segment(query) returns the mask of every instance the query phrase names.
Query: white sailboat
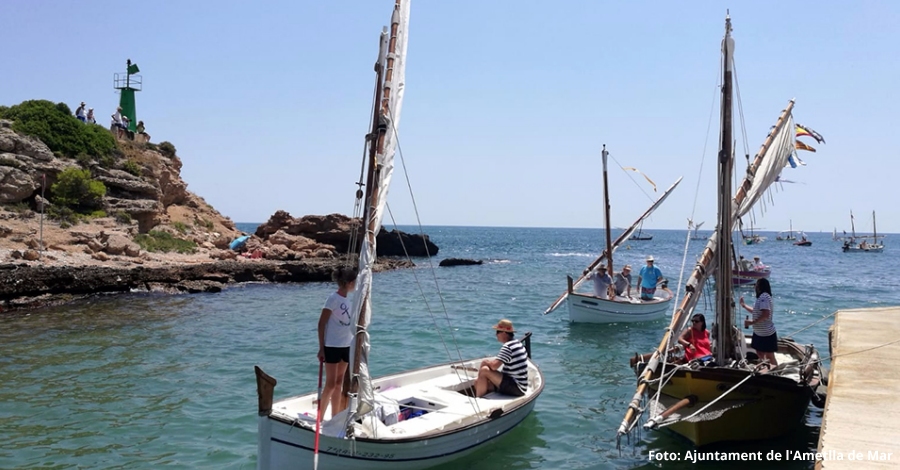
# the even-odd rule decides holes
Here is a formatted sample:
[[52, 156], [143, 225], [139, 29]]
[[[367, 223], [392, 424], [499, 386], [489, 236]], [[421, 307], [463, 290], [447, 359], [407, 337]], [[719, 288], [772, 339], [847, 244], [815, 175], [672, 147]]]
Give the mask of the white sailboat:
[[[883, 242], [884, 236], [878, 236], [877, 231], [875, 217], [875, 212], [873, 209], [873, 236], [856, 236], [855, 229], [854, 218], [852, 212], [850, 212], [851, 222], [852, 236], [843, 239], [842, 251], [854, 253], [865, 252], [882, 253], [884, 248]], [[867, 241], [871, 238], [872, 242]], [[879, 244], [879, 238], [882, 240]]]
[[792, 219], [790, 222], [790, 226], [788, 231], [782, 231], [777, 234], [776, 240], [781, 241], [795, 241], [797, 238], [794, 233], [792, 226]]
[[[731, 20], [726, 16], [725, 36], [722, 42], [723, 68], [720, 143], [717, 185], [718, 224], [685, 287], [684, 296], [655, 351], [632, 360], [639, 384], [618, 430], [618, 438], [628, 435], [638, 427], [645, 412], [650, 416], [643, 427], [647, 429], [667, 429], [700, 446], [723, 441], [744, 441], [777, 437], [794, 429], [801, 423], [823, 377], [817, 350], [811, 345], [802, 345], [789, 338], [779, 337], [775, 354], [777, 366], [766, 368], [737, 322], [744, 316], [734, 310], [734, 292], [729, 271], [735, 261], [732, 249], [732, 231], [734, 223], [760, 200], [782, 171], [795, 148], [795, 132], [791, 100], [747, 170], [735, 194], [732, 198], [732, 180], [734, 176], [732, 146], [732, 85], [734, 41], [731, 36]], [[716, 284], [714, 313], [712, 355], [685, 362], [677, 357], [677, 339], [694, 314], [707, 282], [714, 275]]]
[[692, 231], [690, 239], [693, 240], [706, 240], [709, 238], [705, 235], [699, 235], [699, 228], [706, 222], [701, 222], [695, 225], [691, 219], [688, 219], [688, 229]]
[[640, 300], [640, 285], [633, 297], [615, 296], [614, 299], [602, 298], [592, 294], [575, 292], [588, 278], [588, 273], [596, 268], [602, 261], [607, 260], [607, 271], [612, 278], [614, 275], [613, 254], [618, 246], [626, 240], [634, 239], [629, 237], [640, 224], [656, 210], [681, 181], [681, 176], [655, 201], [653, 205], [614, 241], [611, 239], [607, 162], [608, 153], [604, 145], [602, 153], [604, 186], [604, 206], [606, 233], [606, 248], [598, 258], [585, 269], [585, 273], [575, 281], [567, 276], [568, 288], [543, 314], [550, 313], [565, 301], [567, 304], [570, 322], [605, 323], [650, 321], [664, 317], [672, 299], [672, 293], [667, 289], [657, 290], [653, 300]]
[[348, 408], [323, 422], [317, 435], [317, 396], [315, 392], [274, 401], [275, 379], [256, 367], [258, 399], [258, 469], [315, 468], [320, 460], [324, 469], [422, 469], [448, 462], [474, 451], [518, 425], [531, 411], [544, 386], [544, 378], [539, 368], [531, 361], [530, 334], [521, 339], [528, 353], [528, 385], [523, 397], [513, 397], [494, 392], [476, 399], [472, 393], [478, 369], [484, 357], [431, 366], [372, 379], [369, 374], [369, 335], [367, 329], [371, 320], [372, 266], [375, 260], [375, 237], [380, 228], [391, 178], [403, 94], [410, 0], [396, 0], [390, 30], [382, 32], [376, 72], [377, 82], [372, 132], [367, 136], [368, 154], [368, 180], [365, 197], [365, 233], [360, 250], [357, 288], [351, 312], [358, 328], [352, 344], [349, 369], [351, 380]]

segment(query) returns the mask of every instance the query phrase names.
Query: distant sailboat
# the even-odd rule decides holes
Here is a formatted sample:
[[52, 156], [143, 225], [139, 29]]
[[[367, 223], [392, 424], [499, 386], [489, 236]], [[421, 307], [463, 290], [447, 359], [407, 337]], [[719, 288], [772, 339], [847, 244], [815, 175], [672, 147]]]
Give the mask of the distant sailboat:
[[694, 225], [692, 220], [688, 218], [688, 224], [689, 230], [692, 230], [691, 236], [691, 240], [707, 240], [708, 237], [705, 235], [699, 235], [698, 232], [700, 228], [705, 222], [701, 222], [695, 225]]
[[[873, 211], [873, 236], [857, 236], [855, 232], [855, 227], [853, 215], [851, 210], [851, 230], [852, 236], [843, 240], [842, 252], [871, 252], [878, 253], [883, 252], [884, 247], [883, 243], [884, 235], [878, 237], [875, 218], [875, 211]], [[866, 240], [872, 239], [871, 244]], [[881, 238], [882, 242], [880, 244], [878, 239]]]
[[792, 219], [790, 222], [790, 227], [789, 231], [780, 231], [776, 237], [776, 240], [783, 241], [791, 241], [796, 240], [796, 236], [794, 234], [792, 227]]
[[632, 235], [628, 240], [635, 241], [647, 241], [652, 240], [653, 236], [652, 234], [642, 232], [643, 220], [640, 225], [637, 233]]

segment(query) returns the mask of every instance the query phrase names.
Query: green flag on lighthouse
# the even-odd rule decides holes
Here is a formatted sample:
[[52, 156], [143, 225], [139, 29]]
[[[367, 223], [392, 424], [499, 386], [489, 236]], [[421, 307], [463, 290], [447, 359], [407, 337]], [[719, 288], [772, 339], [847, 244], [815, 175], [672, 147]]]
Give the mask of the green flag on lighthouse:
[[137, 65], [138, 64], [129, 64], [127, 68], [127, 73], [130, 75], [138, 73], [140, 71]]

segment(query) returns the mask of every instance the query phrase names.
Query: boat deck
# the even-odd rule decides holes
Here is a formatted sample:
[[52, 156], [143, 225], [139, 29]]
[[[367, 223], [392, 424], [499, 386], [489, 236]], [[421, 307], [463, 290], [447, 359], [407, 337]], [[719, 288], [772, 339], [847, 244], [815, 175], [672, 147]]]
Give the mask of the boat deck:
[[[900, 338], [900, 307], [845, 310], [837, 312], [830, 334], [832, 362], [828, 385], [828, 391], [819, 442], [819, 451], [827, 460], [817, 462], [815, 469], [852, 469], [900, 467], [900, 405], [900, 377], [896, 373], [896, 365], [900, 360], [900, 343], [882, 346]], [[844, 460], [835, 460], [841, 455]]]

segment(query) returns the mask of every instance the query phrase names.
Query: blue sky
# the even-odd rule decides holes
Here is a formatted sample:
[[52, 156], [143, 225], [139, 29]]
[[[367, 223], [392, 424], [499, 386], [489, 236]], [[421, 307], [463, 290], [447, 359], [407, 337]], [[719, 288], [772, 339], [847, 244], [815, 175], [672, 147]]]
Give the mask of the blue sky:
[[[663, 188], [683, 174], [683, 183], [644, 228], [684, 228], [700, 181], [695, 219], [714, 226], [716, 117], [710, 130], [703, 174], [700, 169], [719, 66], [719, 51], [726, 5], [721, 2], [481, 1], [412, 2], [407, 82], [399, 139], [424, 225], [598, 227], [602, 225], [601, 145], [605, 143], [619, 164], [640, 168]], [[145, 89], [137, 95], [137, 112], [155, 141], [173, 141], [184, 164], [182, 174], [191, 189], [237, 222], [262, 221], [279, 208], [296, 215], [351, 212], [370, 109], [378, 33], [389, 22], [392, 0], [362, 1], [77, 2], [73, 1], [5, 2], [0, 15], [0, 43], [6, 44], [0, 81], [0, 103], [10, 105], [30, 98], [89, 104], [105, 125], [118, 102], [111, 81], [129, 57], [141, 67]], [[854, 209], [860, 230], [870, 230], [871, 210], [879, 213], [879, 231], [900, 232], [900, 210], [891, 194], [898, 167], [898, 145], [889, 139], [899, 124], [894, 86], [900, 82], [900, 65], [893, 55], [900, 44], [900, 2], [763, 2], [739, 1], [727, 6], [733, 18], [737, 69], [750, 150], [754, 154], [789, 99], [796, 98], [795, 120], [822, 133], [828, 143], [801, 154], [809, 166], [785, 171], [783, 177], [803, 183], [784, 186], [756, 224], [773, 231], [793, 227], [809, 231], [849, 228], [849, 211]], [[639, 176], [611, 170], [612, 224], [625, 226], [650, 204]], [[398, 174], [389, 201], [399, 224], [416, 222], [404, 178]]]

